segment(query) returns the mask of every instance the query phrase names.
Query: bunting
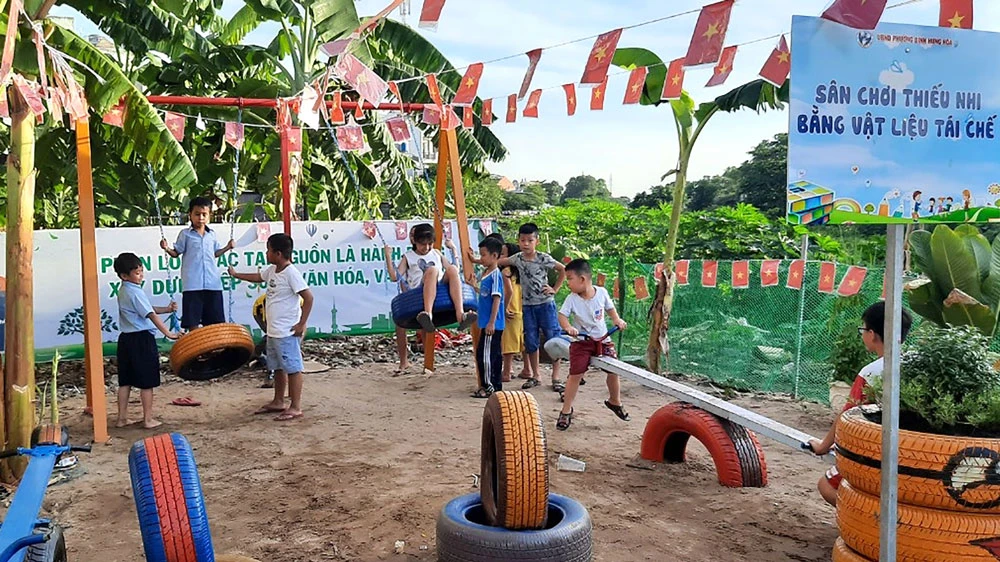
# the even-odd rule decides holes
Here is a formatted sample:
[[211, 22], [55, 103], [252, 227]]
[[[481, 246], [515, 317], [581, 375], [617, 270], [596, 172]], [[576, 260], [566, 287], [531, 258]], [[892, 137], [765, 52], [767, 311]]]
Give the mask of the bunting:
[[780, 260], [766, 260], [762, 263], [761, 270], [761, 286], [766, 287], [777, 286], [779, 282], [779, 278]]
[[542, 89], [537, 89], [533, 91], [532, 90], [522, 114], [526, 118], [538, 118], [538, 106], [542, 93]]
[[633, 283], [635, 295], [637, 300], [643, 300], [648, 299], [650, 295], [645, 277], [636, 277]]
[[179, 142], [183, 141], [186, 122], [185, 116], [178, 113], [167, 111], [164, 119], [164, 123], [174, 138]]
[[723, 0], [713, 4], [707, 5], [702, 8], [693, 33], [684, 62], [684, 67], [694, 67], [709, 64], [715, 64], [719, 61], [728, 28], [732, 8], [736, 0]]
[[405, 119], [401, 117], [394, 117], [386, 121], [386, 124], [393, 139], [396, 144], [410, 140], [411, 134], [409, 127]]
[[346, 122], [344, 111], [342, 105], [342, 95], [341, 91], [335, 91], [332, 96], [331, 103], [329, 107], [329, 112], [328, 121], [333, 124], [342, 124]]
[[702, 262], [702, 287], [716, 287], [717, 281], [718, 261], [709, 261], [707, 260]]
[[598, 111], [603, 110], [607, 83], [607, 77], [605, 77], [604, 81], [592, 89], [590, 107], [591, 111]]
[[794, 260], [789, 267], [788, 276], [786, 286], [788, 289], [801, 290], [805, 271], [805, 260]]
[[643, 66], [633, 69], [630, 73], [623, 102], [623, 104], [635, 104], [639, 103], [643, 92], [643, 89], [648, 72], [648, 68]]
[[506, 122], [508, 123], [512, 123], [516, 122], [517, 112], [517, 94], [511, 94], [508, 98], [508, 104]]
[[776, 86], [781, 88], [788, 76], [790, 71], [790, 53], [788, 44], [783, 34], [778, 43], [760, 71], [759, 76]]
[[859, 266], [851, 266], [838, 287], [837, 292], [838, 295], [844, 297], [854, 296], [860, 291], [867, 273], [867, 269]]
[[463, 128], [470, 129], [474, 128], [474, 109], [470, 106], [462, 106], [462, 118]]
[[733, 70], [733, 66], [738, 47], [734, 45], [725, 48], [718, 62], [714, 68], [713, 73], [705, 87], [712, 87], [724, 84]]
[[824, 11], [821, 17], [844, 25], [852, 28], [864, 30], [871, 30], [876, 27], [886, 7], [887, 0], [834, 0], [832, 4]]
[[683, 82], [685, 73], [683, 67], [684, 59], [675, 59], [669, 63], [661, 99], [666, 100], [679, 99], [683, 91]]
[[622, 32], [621, 28], [599, 35], [593, 46], [587, 61], [583, 75], [580, 81], [581, 84], [601, 84], [605, 79]]
[[242, 148], [244, 141], [244, 126], [242, 123], [230, 122], [226, 122], [225, 127], [224, 142], [238, 150]]
[[732, 262], [732, 287], [735, 289], [744, 289], [749, 287], [749, 262], [745, 260], [740, 260]]
[[493, 101], [492, 99], [488, 99], [483, 101], [482, 105], [481, 114], [481, 125], [485, 127], [492, 125], [494, 118], [492, 109]]
[[690, 263], [689, 260], [677, 260], [674, 265], [674, 275], [676, 278], [676, 284], [681, 286], [689, 284], [689, 267]]
[[569, 116], [575, 115], [577, 104], [575, 85], [573, 83], [562, 85], [566, 96], [567, 114]]
[[424, 0], [419, 21], [419, 27], [429, 29], [433, 31], [437, 30], [439, 20], [446, 0]]
[[123, 127], [124, 118], [126, 109], [125, 98], [123, 97], [119, 99], [118, 103], [102, 116], [102, 122], [109, 125], [121, 128]]
[[463, 77], [460, 85], [452, 101], [453, 105], [471, 105], [476, 97], [484, 67], [483, 63], [475, 63], [468, 67]]
[[820, 277], [818, 285], [819, 292], [826, 293], [833, 293], [836, 279], [836, 264], [832, 262], [822, 262], [820, 268]]
[[335, 134], [338, 146], [341, 151], [359, 151], [364, 149], [364, 137], [362, 127], [355, 124], [340, 126], [335, 128]]
[[969, 29], [973, 29], [973, 0], [940, 0], [939, 25], [941, 27]]
[[363, 98], [378, 106], [388, 90], [388, 83], [350, 53], [344, 53], [338, 59], [333, 71], [342, 79], [349, 84]]
[[542, 49], [536, 49], [526, 53], [529, 59], [529, 65], [521, 85], [518, 95], [518, 99], [523, 99], [530, 87], [531, 82], [542, 53]]

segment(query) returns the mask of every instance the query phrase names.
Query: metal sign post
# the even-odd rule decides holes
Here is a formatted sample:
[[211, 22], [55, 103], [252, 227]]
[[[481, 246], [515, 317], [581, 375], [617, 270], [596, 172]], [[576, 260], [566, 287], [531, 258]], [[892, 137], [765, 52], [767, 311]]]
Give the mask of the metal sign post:
[[896, 562], [896, 530], [898, 491], [897, 487], [898, 467], [900, 359], [902, 310], [902, 285], [905, 231], [905, 224], [892, 224], [887, 227], [886, 280], [886, 313], [884, 331], [885, 336], [882, 408], [882, 444], [880, 522], [880, 562]]

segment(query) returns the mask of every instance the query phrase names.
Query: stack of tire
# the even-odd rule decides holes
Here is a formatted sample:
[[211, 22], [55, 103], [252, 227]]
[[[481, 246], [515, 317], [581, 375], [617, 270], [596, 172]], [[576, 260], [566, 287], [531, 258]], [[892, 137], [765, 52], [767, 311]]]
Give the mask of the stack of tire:
[[483, 417], [480, 492], [457, 497], [446, 504], [440, 513], [437, 524], [437, 542], [438, 560], [442, 562], [478, 562], [530, 560], [534, 562], [586, 562], [592, 559], [592, 524], [587, 510], [578, 501], [550, 492], [546, 440], [538, 405], [531, 394], [520, 391], [510, 392], [504, 391], [493, 394], [486, 403]]
[[[897, 560], [910, 562], [997, 561], [1000, 557], [1000, 439], [955, 437], [902, 430], [899, 437], [898, 515], [897, 526]], [[874, 411], [861, 407], [844, 412], [837, 426], [837, 468], [844, 479], [838, 491], [837, 518], [840, 534], [833, 552], [833, 562], [858, 562], [879, 559], [879, 533], [882, 429]]]

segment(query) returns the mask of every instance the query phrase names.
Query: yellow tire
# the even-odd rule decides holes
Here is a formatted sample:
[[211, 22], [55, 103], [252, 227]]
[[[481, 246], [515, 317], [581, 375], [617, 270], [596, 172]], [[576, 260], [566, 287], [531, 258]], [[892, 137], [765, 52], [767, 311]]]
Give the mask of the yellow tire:
[[834, 545], [832, 560], [834, 562], [871, 562], [871, 560], [860, 555], [849, 548], [843, 540], [842, 538], [838, 537]]
[[[898, 485], [899, 501], [910, 505], [961, 512], [985, 514], [1000, 514], [1000, 439], [956, 437], [901, 430], [899, 438], [899, 474]], [[882, 426], [866, 419], [862, 408], [855, 408], [843, 413], [837, 425], [836, 435], [838, 472], [857, 490], [876, 496], [880, 495]]]
[[[994, 515], [974, 514], [915, 507], [900, 503], [898, 507], [897, 540], [897, 562], [996, 562], [998, 558], [992, 554], [991, 549], [1000, 547], [1000, 517]], [[843, 540], [850, 549], [871, 560], [879, 560], [879, 498], [857, 490], [846, 480], [839, 485], [837, 505], [837, 522]]]
[[254, 342], [252, 336], [243, 325], [229, 323], [224, 323], [206, 326], [192, 331], [180, 337], [174, 345], [170, 354], [171, 367], [178, 376], [187, 380], [208, 380], [231, 373], [248, 362], [254, 352]]
[[545, 526], [548, 512], [548, 496], [549, 488], [546, 440], [542, 421], [535, 398], [531, 394], [521, 391], [501, 391], [493, 394], [486, 403], [483, 417], [481, 467], [481, 498], [486, 521], [491, 525], [513, 530], [540, 529]]

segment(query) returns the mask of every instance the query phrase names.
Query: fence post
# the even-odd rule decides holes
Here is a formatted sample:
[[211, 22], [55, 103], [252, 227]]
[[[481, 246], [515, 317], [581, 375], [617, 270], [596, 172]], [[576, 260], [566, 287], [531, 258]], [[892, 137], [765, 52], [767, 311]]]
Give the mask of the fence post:
[[799, 383], [801, 367], [802, 345], [804, 314], [806, 289], [805, 282], [807, 267], [809, 240], [808, 234], [803, 234], [801, 244], [800, 257], [804, 262], [803, 267], [802, 284], [799, 291], [800, 295], [798, 324], [797, 331], [796, 357], [795, 362], [794, 383], [793, 396], [796, 400], [799, 396]]
[[[625, 315], [625, 309], [627, 289], [626, 283], [624, 278], [625, 272], [625, 259], [624, 255], [618, 255], [618, 276], [620, 289], [619, 296], [619, 301], [617, 304], [620, 315]], [[624, 333], [619, 330], [617, 346], [619, 354], [623, 354], [623, 339]]]

